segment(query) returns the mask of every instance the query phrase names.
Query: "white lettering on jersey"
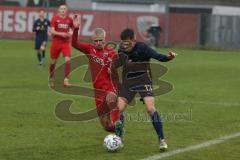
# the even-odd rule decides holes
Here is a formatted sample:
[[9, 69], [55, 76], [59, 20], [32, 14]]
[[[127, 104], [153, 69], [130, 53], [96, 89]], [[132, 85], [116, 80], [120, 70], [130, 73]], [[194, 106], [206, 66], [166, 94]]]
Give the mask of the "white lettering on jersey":
[[67, 24], [62, 24], [60, 23], [56, 26], [60, 29], [68, 29], [69, 27], [69, 25]]

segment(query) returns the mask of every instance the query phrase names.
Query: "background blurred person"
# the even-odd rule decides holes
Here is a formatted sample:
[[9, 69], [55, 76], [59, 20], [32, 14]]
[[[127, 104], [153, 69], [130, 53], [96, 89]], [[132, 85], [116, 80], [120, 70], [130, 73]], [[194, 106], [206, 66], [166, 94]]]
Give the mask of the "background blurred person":
[[40, 66], [42, 66], [45, 58], [45, 51], [48, 38], [48, 27], [50, 27], [50, 22], [49, 20], [45, 18], [45, 12], [44, 10], [40, 10], [39, 13], [39, 17], [38, 19], [34, 21], [33, 28], [33, 32], [35, 32], [35, 48], [37, 52], [37, 57], [39, 65]]

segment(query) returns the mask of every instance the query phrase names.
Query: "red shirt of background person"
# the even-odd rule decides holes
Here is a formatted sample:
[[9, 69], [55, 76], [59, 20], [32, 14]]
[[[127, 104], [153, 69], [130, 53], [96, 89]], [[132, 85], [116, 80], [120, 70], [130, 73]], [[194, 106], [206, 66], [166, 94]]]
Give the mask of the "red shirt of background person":
[[51, 58], [49, 71], [50, 73], [50, 85], [53, 86], [53, 81], [55, 65], [60, 53], [62, 53], [65, 60], [65, 70], [64, 85], [68, 87], [69, 83], [70, 66], [71, 48], [70, 41], [73, 24], [73, 20], [67, 14], [67, 10], [68, 12], [66, 5], [60, 5], [58, 9], [58, 14], [52, 18], [51, 23], [51, 28], [52, 40], [50, 52], [50, 58]]
[[[88, 56], [92, 77], [93, 84], [95, 91], [95, 101], [100, 121], [105, 130], [111, 132], [115, 132], [115, 123], [119, 117], [119, 112], [116, 105], [117, 101], [117, 94], [116, 87], [113, 85], [115, 84], [111, 79], [111, 63], [113, 59], [117, 54], [114, 50], [111, 50], [105, 47], [105, 43], [106, 33], [104, 29], [98, 28], [94, 29], [92, 39], [92, 43], [84, 43], [78, 41], [78, 33], [80, 25], [80, 18], [75, 16], [74, 21], [74, 28], [72, 40], [72, 46], [78, 50], [82, 52]], [[98, 92], [99, 89], [103, 92]]]

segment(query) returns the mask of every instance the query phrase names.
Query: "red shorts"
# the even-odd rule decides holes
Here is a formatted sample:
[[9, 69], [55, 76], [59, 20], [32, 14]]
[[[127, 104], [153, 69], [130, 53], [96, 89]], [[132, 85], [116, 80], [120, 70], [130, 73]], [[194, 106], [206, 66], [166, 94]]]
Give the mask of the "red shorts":
[[62, 51], [63, 57], [70, 57], [71, 55], [71, 47], [69, 42], [60, 42], [62, 43], [56, 42], [52, 42], [50, 51], [50, 55], [52, 59], [57, 59]]

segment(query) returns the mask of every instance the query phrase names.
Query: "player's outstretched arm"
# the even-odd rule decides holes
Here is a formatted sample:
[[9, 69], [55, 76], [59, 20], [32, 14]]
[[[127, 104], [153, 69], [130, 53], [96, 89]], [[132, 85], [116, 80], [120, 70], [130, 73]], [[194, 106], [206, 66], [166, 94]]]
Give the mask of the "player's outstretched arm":
[[78, 43], [78, 34], [79, 28], [75, 28], [73, 29], [72, 42], [72, 46], [76, 49], [80, 50], [81, 49], [81, 45], [79, 41]]
[[166, 55], [159, 53], [148, 46], [145, 47], [147, 47], [146, 51], [147, 53], [150, 57], [162, 62], [166, 62], [172, 60], [174, 57], [175, 59], [176, 53], [172, 52], [169, 52], [168, 55]]
[[78, 40], [78, 34], [80, 26], [80, 18], [77, 16], [75, 16], [73, 20], [73, 28], [74, 26], [72, 37], [72, 46], [76, 49], [86, 54], [88, 54], [90, 46], [90, 44], [88, 43], [83, 43]]

